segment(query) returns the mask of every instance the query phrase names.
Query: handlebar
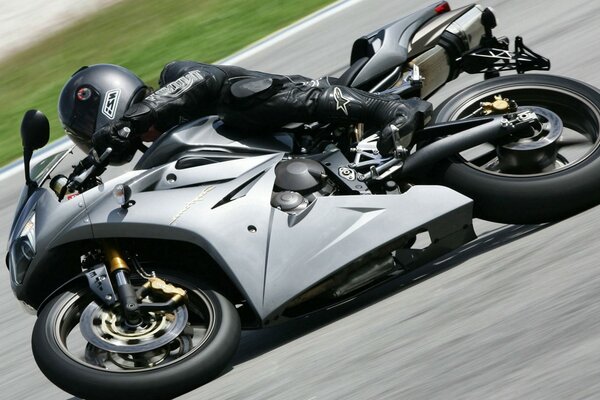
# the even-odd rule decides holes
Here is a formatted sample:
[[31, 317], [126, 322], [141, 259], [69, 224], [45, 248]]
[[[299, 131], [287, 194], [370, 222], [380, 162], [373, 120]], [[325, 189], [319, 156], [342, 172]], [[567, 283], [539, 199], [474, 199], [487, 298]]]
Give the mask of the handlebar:
[[112, 148], [108, 147], [99, 157], [96, 151], [92, 149], [89, 154], [76, 165], [67, 180], [67, 184], [63, 187], [62, 187], [58, 196], [60, 201], [68, 191], [74, 191], [83, 189], [89, 181], [101, 175], [105, 171], [108, 164], [110, 154], [112, 153]]

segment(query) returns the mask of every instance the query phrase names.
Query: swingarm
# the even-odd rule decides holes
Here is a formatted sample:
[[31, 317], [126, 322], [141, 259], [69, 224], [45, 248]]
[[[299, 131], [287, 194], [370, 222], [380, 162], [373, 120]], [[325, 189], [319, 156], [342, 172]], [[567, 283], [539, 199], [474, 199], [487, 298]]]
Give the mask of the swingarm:
[[358, 179], [365, 182], [392, 178], [396, 179], [419, 174], [425, 171], [438, 162], [473, 147], [486, 143], [498, 143], [503, 140], [514, 140], [531, 134], [539, 123], [539, 119], [535, 112], [529, 111], [524, 111], [517, 113], [488, 116], [450, 122], [429, 126], [415, 133], [415, 143], [427, 143], [411, 154], [405, 149], [400, 147], [394, 152], [394, 156], [377, 167], [372, 166], [369, 172], [362, 174], [358, 174]]

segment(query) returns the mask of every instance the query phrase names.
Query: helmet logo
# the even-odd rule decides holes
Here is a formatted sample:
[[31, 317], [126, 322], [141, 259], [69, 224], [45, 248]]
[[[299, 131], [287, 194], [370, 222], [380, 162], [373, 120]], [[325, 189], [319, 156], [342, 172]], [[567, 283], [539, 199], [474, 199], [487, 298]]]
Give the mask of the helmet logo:
[[120, 89], [114, 89], [107, 91], [104, 100], [102, 108], [102, 113], [111, 120], [115, 118], [116, 112], [121, 91]]
[[82, 87], [77, 91], [76, 96], [78, 100], [83, 101], [87, 100], [91, 97], [92, 93], [90, 89], [86, 87]]

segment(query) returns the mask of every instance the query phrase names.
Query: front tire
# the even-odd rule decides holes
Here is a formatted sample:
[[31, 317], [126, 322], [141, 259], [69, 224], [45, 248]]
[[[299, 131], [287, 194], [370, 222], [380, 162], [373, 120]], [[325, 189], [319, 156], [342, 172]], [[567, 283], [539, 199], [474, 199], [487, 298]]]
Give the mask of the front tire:
[[41, 311], [34, 327], [32, 338], [33, 354], [40, 369], [54, 384], [73, 395], [87, 399], [132, 399], [136, 398], [151, 399], [170, 399], [189, 391], [215, 378], [227, 365], [237, 349], [240, 335], [240, 320], [235, 307], [224, 297], [215, 291], [200, 285], [191, 285], [189, 279], [178, 276], [164, 278], [169, 282], [187, 290], [189, 299], [187, 305], [188, 325], [179, 337], [163, 347], [148, 352], [132, 354], [104, 351], [87, 343], [79, 333], [79, 324], [83, 310], [94, 301], [88, 287], [63, 293], [51, 300]]
[[[568, 217], [600, 203], [600, 93], [597, 89], [579, 81], [556, 76], [531, 74], [500, 77], [475, 84], [452, 96], [439, 106], [434, 113], [433, 122], [438, 123], [462, 119], [472, 113], [482, 101], [494, 101], [494, 95], [499, 94], [517, 102], [519, 106], [537, 106], [550, 110], [559, 116], [565, 128], [560, 140], [556, 165], [537, 171], [505, 172], [487, 167], [494, 162], [483, 165], [471, 162], [462, 153], [438, 166], [433, 174], [435, 181], [450, 187], [474, 199], [475, 203], [475, 216], [497, 222], [527, 224], [554, 221]], [[570, 141], [581, 147], [575, 156], [562, 157], [563, 144]]]

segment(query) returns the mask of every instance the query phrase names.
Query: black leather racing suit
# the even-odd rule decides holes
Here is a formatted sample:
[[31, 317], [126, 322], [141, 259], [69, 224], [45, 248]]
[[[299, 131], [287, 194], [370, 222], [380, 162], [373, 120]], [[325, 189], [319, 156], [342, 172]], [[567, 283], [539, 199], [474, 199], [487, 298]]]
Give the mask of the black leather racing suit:
[[[121, 120], [129, 126], [134, 134], [141, 134], [153, 126], [163, 132], [185, 121], [209, 115], [219, 115], [225, 123], [248, 131], [273, 130], [292, 122], [361, 122], [384, 130], [379, 146], [381, 151], [387, 153], [396, 148], [394, 138], [413, 131], [418, 121], [417, 112], [429, 112], [430, 104], [419, 100], [401, 100], [397, 97], [378, 95], [347, 87], [336, 85], [334, 79], [324, 78], [313, 80], [300, 76], [284, 76], [251, 71], [235, 66], [211, 65], [188, 61], [177, 61], [166, 65], [160, 76], [160, 89], [129, 108]], [[392, 124], [399, 129], [387, 130], [387, 136], [384, 128]], [[103, 141], [94, 139], [94, 143]]]

